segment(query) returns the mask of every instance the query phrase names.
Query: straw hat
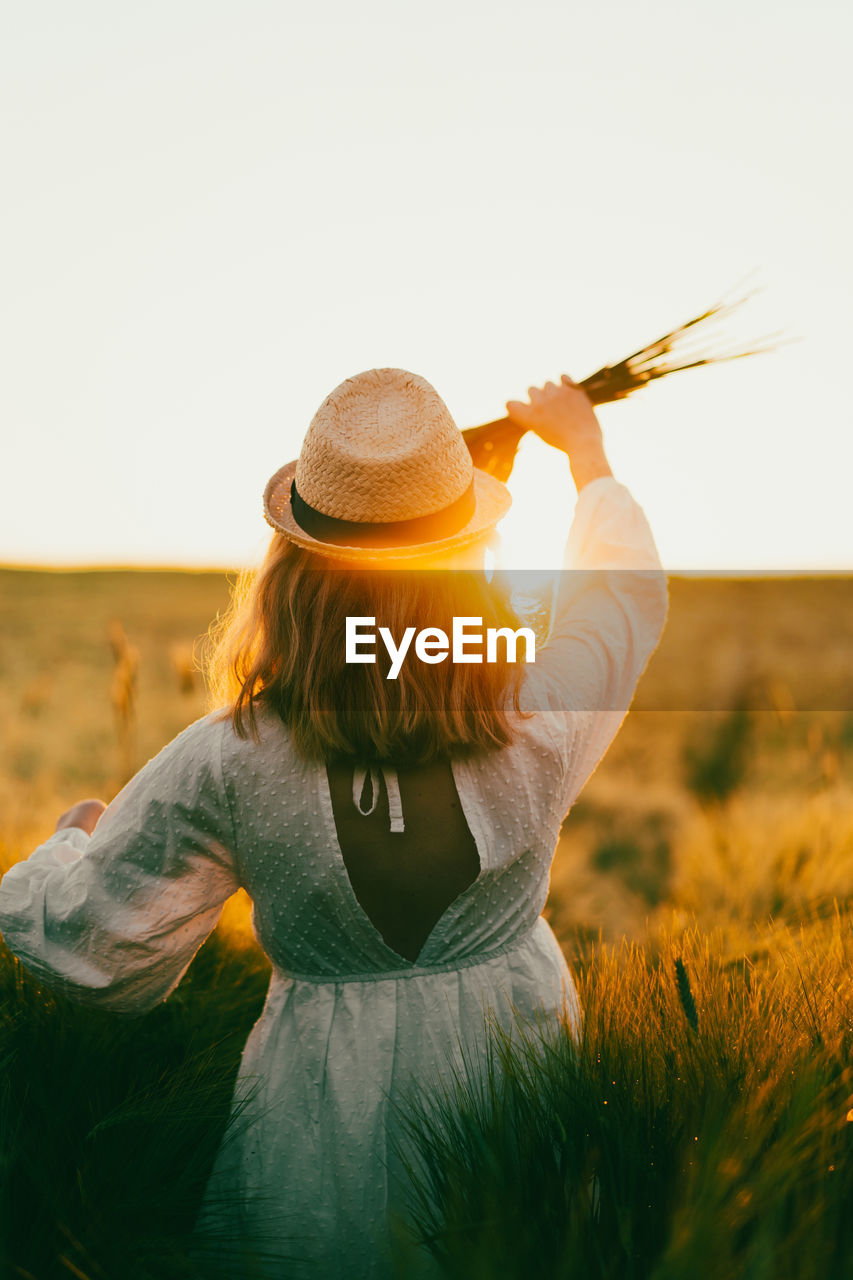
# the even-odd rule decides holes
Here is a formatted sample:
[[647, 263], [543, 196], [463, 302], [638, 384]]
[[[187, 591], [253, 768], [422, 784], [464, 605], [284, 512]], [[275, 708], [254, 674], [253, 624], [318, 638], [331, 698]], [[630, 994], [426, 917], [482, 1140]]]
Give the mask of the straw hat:
[[441, 398], [425, 379], [401, 369], [380, 367], [348, 378], [326, 397], [309, 425], [298, 460], [285, 465], [271, 477], [264, 494], [264, 513], [269, 524], [293, 542], [312, 551], [339, 559], [356, 560], [402, 559], [454, 550], [483, 536], [507, 513], [512, 499], [503, 483], [474, 467], [462, 434]]

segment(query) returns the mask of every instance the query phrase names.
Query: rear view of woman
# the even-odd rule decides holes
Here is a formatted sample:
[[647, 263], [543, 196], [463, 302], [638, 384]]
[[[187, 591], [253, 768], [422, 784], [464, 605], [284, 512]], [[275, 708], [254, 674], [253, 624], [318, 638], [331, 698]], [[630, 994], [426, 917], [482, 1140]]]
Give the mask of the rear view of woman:
[[[455, 617], [513, 631], [519, 624], [500, 589], [481, 573], [486, 545], [510, 501], [503, 484], [473, 468], [459, 429], [431, 385], [402, 369], [376, 369], [346, 380], [322, 403], [309, 428], [298, 461], [281, 468], [266, 487], [265, 513], [276, 534], [247, 598], [234, 612], [220, 655], [226, 699], [217, 711], [191, 725], [142, 769], [109, 806], [86, 801], [62, 817], [55, 834], [0, 882], [0, 926], [7, 944], [38, 976], [104, 1008], [144, 1012], [169, 995], [216, 923], [225, 900], [242, 884], [253, 901], [253, 928], [273, 967], [265, 1006], [245, 1045], [233, 1103], [249, 1109], [220, 1147], [197, 1226], [198, 1243], [240, 1237], [268, 1259], [266, 1276], [361, 1278], [390, 1275], [393, 1229], [406, 1197], [396, 1105], [415, 1084], [427, 1089], [454, 1065], [486, 1051], [486, 1012], [508, 1027], [515, 1018], [564, 1017], [577, 1034], [582, 1016], [571, 974], [542, 912], [561, 822], [618, 729], [665, 621], [666, 582], [646, 519], [626, 488], [613, 479], [588, 397], [567, 378], [507, 407], [516, 420], [568, 454], [578, 497], [548, 641], [528, 664], [514, 662], [503, 638], [492, 663], [441, 653], [440, 630], [451, 636]], [[346, 662], [347, 619], [360, 619], [359, 660]], [[403, 655], [391, 680], [389, 644]]]

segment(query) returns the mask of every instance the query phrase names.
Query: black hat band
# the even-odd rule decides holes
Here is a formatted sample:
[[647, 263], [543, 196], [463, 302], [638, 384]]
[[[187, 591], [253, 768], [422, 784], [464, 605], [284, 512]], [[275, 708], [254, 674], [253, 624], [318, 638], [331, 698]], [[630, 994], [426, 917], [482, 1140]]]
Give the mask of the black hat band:
[[466, 526], [475, 515], [476, 505], [473, 476], [469, 486], [457, 500], [439, 511], [411, 519], [392, 522], [355, 522], [332, 517], [318, 511], [300, 496], [293, 481], [291, 487], [291, 507], [294, 518], [303, 531], [319, 541], [333, 545], [373, 548], [403, 547], [438, 541], [453, 536]]

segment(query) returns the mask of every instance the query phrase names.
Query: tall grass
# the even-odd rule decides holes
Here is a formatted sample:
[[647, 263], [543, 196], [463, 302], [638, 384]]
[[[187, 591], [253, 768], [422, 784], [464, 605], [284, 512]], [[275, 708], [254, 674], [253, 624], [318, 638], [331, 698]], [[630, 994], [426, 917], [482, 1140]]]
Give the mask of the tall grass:
[[[491, 1057], [462, 1067], [452, 1088], [409, 1096], [404, 1113], [414, 1229], [447, 1277], [572, 1277], [681, 1280], [688, 1277], [805, 1280], [853, 1274], [853, 1064], [853, 919], [838, 905], [831, 916], [758, 931], [749, 956], [721, 928], [707, 932], [674, 921], [647, 945], [599, 943], [574, 964], [584, 1011], [583, 1033], [577, 1042], [561, 1024], [493, 1029]], [[217, 930], [172, 998], [142, 1018], [97, 1012], [41, 988], [7, 952], [0, 958], [0, 1275], [45, 1280], [72, 1275], [90, 1280], [201, 1280], [222, 1273], [222, 1257], [201, 1258], [192, 1252], [191, 1229], [214, 1154], [224, 1131], [240, 1051], [263, 1000], [269, 968], [257, 948]], [[234, 1277], [251, 1276], [249, 1263], [225, 1268]]]
[[421, 1237], [447, 1277], [624, 1277], [628, 1280], [732, 1280], [816, 1280], [853, 1274], [853, 1134], [850, 916], [837, 910], [831, 922], [774, 938], [762, 963], [727, 955], [723, 933], [705, 935], [695, 928], [659, 936], [657, 956], [633, 944], [601, 945], [578, 971], [585, 1029], [578, 1044], [563, 1025], [549, 1034], [532, 1027], [510, 1036], [495, 1027], [491, 1061], [461, 1072], [453, 1088], [411, 1099], [407, 1133], [419, 1156], [411, 1160], [413, 1210]]
[[[625, 726], [569, 817], [552, 874], [549, 915], [577, 976], [585, 1012], [583, 1039], [575, 1045], [564, 1030], [496, 1038], [485, 1072], [470, 1065], [444, 1097], [425, 1089], [408, 1111], [414, 1224], [449, 1277], [572, 1276], [665, 1280], [808, 1280], [853, 1274], [851, 1155], [853, 1132], [853, 1005], [850, 974], [853, 844], [853, 707], [835, 694], [848, 687], [853, 595], [844, 581], [703, 582], [674, 580], [670, 621]], [[40, 986], [0, 944], [0, 1276], [25, 1280], [207, 1280], [208, 1275], [251, 1276], [250, 1259], [200, 1258], [189, 1250], [189, 1232], [226, 1120], [240, 1051], [262, 1005], [269, 967], [250, 934], [240, 893], [170, 1000], [141, 1019], [92, 1011]], [[226, 599], [225, 580], [218, 575], [0, 573], [0, 720], [0, 872], [49, 834], [58, 813], [83, 794], [115, 795], [126, 768], [117, 756], [108, 621], [119, 615], [139, 650], [138, 680], [126, 666], [127, 741], [142, 761], [205, 709], [202, 693], [185, 672], [189, 643]], [[756, 650], [754, 667], [774, 678], [772, 707], [742, 715], [726, 691], [738, 687], [747, 638]]]
[[192, 1252], [191, 1231], [214, 1155], [225, 1129], [237, 1067], [245, 1039], [262, 1006], [270, 967], [263, 954], [217, 932], [206, 942], [174, 996], [146, 1015], [134, 1016], [98, 1011], [43, 988], [4, 947], [0, 948], [0, 1276], [38, 1280], [181, 1280], [222, 1274]]

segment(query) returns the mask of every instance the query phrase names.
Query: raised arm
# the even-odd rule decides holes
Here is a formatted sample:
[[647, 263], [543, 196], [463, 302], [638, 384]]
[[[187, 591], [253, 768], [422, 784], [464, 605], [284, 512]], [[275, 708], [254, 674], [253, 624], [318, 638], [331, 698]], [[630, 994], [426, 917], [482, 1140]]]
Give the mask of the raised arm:
[[531, 671], [531, 701], [550, 712], [565, 765], [565, 804], [568, 809], [614, 737], [628, 709], [640, 677], [662, 634], [668, 603], [666, 578], [646, 517], [626, 487], [615, 480], [604, 451], [601, 429], [587, 395], [567, 377], [560, 386], [549, 382], [543, 389], [530, 388], [530, 403], [508, 402], [509, 414], [548, 443], [567, 453], [578, 494], [573, 521], [555, 596], [549, 641], [537, 654], [535, 669]]
[[219, 749], [221, 726], [206, 719], [191, 725], [142, 769], [99, 816], [96, 802], [88, 801], [64, 814], [58, 830], [28, 858], [12, 866], [0, 882], [0, 932], [10, 950], [44, 983], [84, 1003], [127, 1012], [144, 1012], [166, 997], [179, 982], [200, 946], [216, 925], [225, 901], [240, 885], [233, 859], [230, 815], [221, 780]]

